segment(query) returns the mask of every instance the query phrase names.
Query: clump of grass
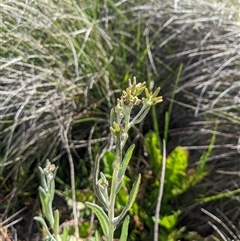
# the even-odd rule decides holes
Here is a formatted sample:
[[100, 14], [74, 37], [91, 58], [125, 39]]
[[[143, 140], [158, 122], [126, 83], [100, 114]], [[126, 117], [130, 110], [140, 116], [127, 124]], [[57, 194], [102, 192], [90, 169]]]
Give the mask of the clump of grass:
[[212, 235], [212, 238], [216, 238], [213, 240], [218, 240], [218, 237], [225, 241], [232, 240], [239, 240], [240, 238], [240, 230], [228, 219], [224, 213], [222, 213], [218, 208], [218, 216], [220, 216], [220, 218], [214, 215], [206, 210], [202, 208], [201, 211], [205, 214], [209, 216], [215, 223], [208, 221], [208, 223], [215, 231], [215, 235]]
[[[234, 190], [239, 188], [237, 176], [232, 176], [216, 173], [216, 169], [233, 171], [239, 168], [239, 107], [240, 87], [239, 82], [240, 78], [239, 65], [240, 61], [239, 48], [240, 44], [239, 33], [239, 4], [225, 1], [171, 1], [165, 2], [161, 1], [158, 5], [153, 2], [135, 8], [135, 15], [139, 14], [145, 23], [144, 34], [145, 39], [149, 41], [148, 56], [150, 72], [156, 72], [165, 78], [163, 87], [164, 93], [172, 92], [177, 69], [182, 63], [183, 67], [174, 101], [169, 96], [168, 100], [174, 102], [172, 114], [170, 118], [169, 142], [167, 146], [171, 149], [177, 144], [181, 144], [191, 151], [190, 159], [194, 167], [202, 152], [207, 149], [206, 140], [210, 140], [216, 121], [218, 125], [217, 136], [212, 155], [208, 160], [211, 170], [210, 176], [201, 185], [207, 197], [228, 190]], [[208, 210], [214, 211], [221, 203], [225, 206], [224, 211], [232, 221], [236, 222], [235, 209], [230, 208], [231, 199], [208, 203]], [[195, 219], [194, 223], [201, 222]]]
[[4, 204], [5, 212], [8, 203], [10, 209], [18, 205], [17, 197], [23, 189], [31, 191], [31, 186], [34, 188], [35, 167], [48, 158], [55, 162], [61, 159], [63, 155], [67, 155], [72, 176], [71, 184], [74, 191], [74, 161], [72, 157], [72, 149], [77, 153], [80, 148], [76, 146], [88, 146], [87, 141], [79, 142], [78, 139], [87, 140], [91, 126], [87, 125], [82, 129], [78, 130], [79, 122], [88, 123], [92, 121], [106, 123], [106, 115], [99, 107], [102, 101], [108, 103], [110, 98], [106, 96], [105, 87], [108, 83], [106, 66], [112, 61], [107, 56], [106, 51], [112, 48], [109, 38], [105, 31], [98, 26], [97, 20], [92, 13], [97, 12], [97, 5], [89, 12], [89, 5], [83, 6], [74, 1], [65, 0], [60, 2], [56, 1], [5, 1], [1, 2], [1, 13], [4, 20], [1, 25], [2, 41], [0, 48], [1, 53], [0, 66], [1, 72], [0, 95], [0, 141], [0, 160], [1, 182], [0, 189], [5, 191], [2, 195], [7, 195], [9, 188], [14, 191]]
[[[1, 116], [2, 142], [1, 151], [4, 159], [1, 167], [7, 168], [13, 162], [18, 162], [17, 157], [23, 162], [31, 156], [38, 156], [39, 160], [54, 156], [61, 140], [60, 133], [69, 128], [74, 119], [88, 117], [88, 111], [90, 95], [88, 90], [92, 88], [103, 74], [105, 66], [108, 62], [102, 42], [108, 37], [86, 13], [77, 3], [65, 0], [58, 4], [51, 0], [46, 6], [45, 1], [32, 2], [29, 6], [25, 1], [3, 1], [2, 6], [2, 12], [4, 19], [1, 29], [3, 36], [1, 47], [2, 56], [1, 61], [2, 78], [1, 83]], [[99, 99], [104, 98], [103, 94], [95, 92], [95, 95], [100, 94]], [[45, 149], [45, 156], [39, 151]], [[100, 82], [98, 89], [102, 88]], [[34, 139], [35, 133], [39, 134]], [[22, 148], [17, 148], [20, 144]]]
[[[3, 159], [1, 163], [1, 170], [12, 169], [13, 162], [15, 167], [28, 160], [28, 166], [32, 156], [34, 160], [42, 161], [47, 157], [54, 157], [57, 152], [57, 148], [64, 142], [60, 133], [68, 131], [75, 119], [83, 119], [89, 116], [90, 105], [87, 101], [91, 98], [88, 90], [94, 87], [97, 81], [96, 76], [100, 77], [104, 72], [104, 67], [108, 60], [105, 53], [105, 49], [98, 39], [102, 38], [103, 42], [107, 37], [95, 24], [90, 22], [90, 18], [77, 4], [70, 1], [61, 1], [60, 6], [53, 1], [46, 5], [44, 1], [33, 2], [29, 5], [23, 1], [3, 1], [1, 7], [4, 18], [1, 28], [3, 35], [1, 47], [1, 108], [1, 155]], [[104, 98], [101, 92], [96, 91], [101, 88], [101, 84], [95, 91], [95, 97]], [[67, 13], [71, 11], [71, 17]]]

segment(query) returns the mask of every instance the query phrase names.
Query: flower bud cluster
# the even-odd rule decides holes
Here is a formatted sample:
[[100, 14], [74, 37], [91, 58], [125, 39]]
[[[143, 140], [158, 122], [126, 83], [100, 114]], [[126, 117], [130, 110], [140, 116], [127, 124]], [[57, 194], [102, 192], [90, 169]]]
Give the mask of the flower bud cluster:
[[[129, 80], [129, 86], [122, 92], [122, 96], [117, 99], [117, 106], [112, 110], [111, 117], [111, 123], [110, 130], [114, 138], [115, 143], [120, 140], [123, 148], [125, 143], [128, 136], [126, 134], [133, 125], [137, 124], [143, 120], [152, 106], [163, 101], [162, 96], [158, 96], [161, 88], [157, 88], [155, 92], [153, 93], [148, 90], [146, 86], [146, 82], [140, 83], [136, 83], [136, 79], [137, 78], [133, 77], [133, 81]], [[142, 104], [142, 106], [138, 113], [132, 119], [131, 112], [133, 107]], [[146, 97], [139, 98], [139, 97], [144, 91]]]

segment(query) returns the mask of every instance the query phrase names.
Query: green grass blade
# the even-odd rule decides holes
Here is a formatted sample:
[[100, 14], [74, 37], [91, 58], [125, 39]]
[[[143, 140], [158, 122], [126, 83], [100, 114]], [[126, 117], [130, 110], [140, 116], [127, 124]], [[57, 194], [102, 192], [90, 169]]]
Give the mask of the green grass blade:
[[179, 81], [182, 73], [183, 65], [184, 64], [181, 64], [178, 70], [177, 76], [175, 82], [174, 88], [173, 90], [171, 99], [168, 111], [166, 114], [165, 119], [164, 137], [165, 142], [167, 143], [168, 134], [169, 124], [170, 123], [169, 118], [171, 115], [172, 110], [173, 106], [174, 98], [175, 98], [176, 90], [178, 86]]
[[225, 198], [228, 198], [238, 194], [240, 194], [240, 189], [236, 189], [236, 190], [229, 191], [221, 193], [207, 197], [196, 199], [196, 201], [202, 203], [206, 203], [218, 200]]
[[201, 174], [204, 170], [206, 162], [212, 151], [214, 146], [214, 144], [216, 140], [216, 136], [217, 124], [215, 126], [214, 134], [212, 136], [211, 141], [209, 145], [208, 150], [205, 152], [204, 152], [199, 161], [199, 163], [196, 169], [196, 175]]

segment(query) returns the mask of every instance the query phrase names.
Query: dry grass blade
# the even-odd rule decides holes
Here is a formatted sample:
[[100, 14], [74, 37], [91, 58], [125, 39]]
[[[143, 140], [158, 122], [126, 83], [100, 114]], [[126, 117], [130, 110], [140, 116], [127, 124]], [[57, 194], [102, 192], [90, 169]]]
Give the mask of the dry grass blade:
[[[1, 169], [14, 171], [11, 167], [11, 163], [16, 163], [14, 170], [23, 162], [30, 166], [33, 159], [37, 157], [41, 164], [47, 158], [52, 159], [56, 152], [56, 148], [62, 144], [59, 135], [61, 128], [60, 123], [70, 115], [76, 116], [88, 105], [87, 100], [89, 85], [91, 89], [96, 80], [94, 76], [103, 74], [103, 66], [107, 61], [103, 46], [96, 40], [105, 32], [94, 27], [89, 18], [81, 8], [74, 6], [67, 0], [61, 2], [60, 6], [50, 1], [40, 1], [36, 2], [14, 1], [5, 0], [1, 4], [4, 21], [0, 31], [4, 32], [1, 46], [2, 58], [1, 57], [0, 111], [1, 143], [0, 150], [4, 155]], [[72, 25], [72, 29], [68, 29], [69, 21], [79, 23]], [[86, 109], [82, 117], [89, 116]], [[80, 66], [81, 59], [85, 59], [84, 64]], [[66, 14], [71, 10], [73, 14]], [[41, 150], [45, 150], [43, 155]]]
[[[228, 233], [229, 236], [230, 234], [230, 238], [234, 238], [232, 239], [237, 240], [240, 238], [239, 234], [238, 236], [234, 234], [230, 228], [220, 219], [211, 213], [206, 210], [202, 208], [201, 207], [201, 211], [210, 217], [214, 220], [219, 224], [221, 225], [224, 230]], [[218, 230], [218, 232], [222, 238], [227, 241], [228, 240], [228, 236], [226, 236], [226, 234], [210, 222], [209, 223], [217, 232]]]
[[[24, 207], [9, 217], [0, 222], [0, 239], [1, 237], [5, 240], [8, 241], [13, 240], [17, 241], [17, 235], [16, 230], [13, 229], [13, 226], [14, 225], [21, 221], [24, 218], [22, 217], [21, 217], [10, 222], [10, 220], [14, 219], [17, 216], [21, 213], [27, 208], [25, 207]], [[9, 231], [10, 226], [13, 230], [12, 229], [12, 232]], [[9, 235], [10, 232], [11, 234]]]
[[166, 150], [165, 141], [163, 141], [163, 151], [162, 166], [161, 177], [160, 181], [159, 190], [158, 198], [155, 213], [154, 231], [154, 241], [156, 241], [158, 240], [159, 232], [159, 219], [161, 207], [161, 203], [163, 194], [164, 184], [165, 177], [166, 161]]
[[[74, 139], [85, 139], [91, 126], [87, 126], [84, 130], [79, 129], [79, 125], [74, 122], [81, 120], [85, 122], [96, 120], [96, 116], [101, 116], [101, 121], [106, 121], [105, 115], [98, 107], [106, 97], [101, 88], [105, 85], [101, 78], [105, 73], [107, 65], [111, 62], [106, 53], [106, 49], [112, 47], [107, 33], [97, 25], [97, 21], [88, 11], [89, 5], [83, 6], [74, 1], [66, 0], [60, 2], [48, 0], [30, 1], [3, 0], [0, 4], [1, 12], [3, 19], [0, 29], [2, 35], [0, 49], [1, 54], [0, 65], [1, 74], [0, 79], [0, 174], [1, 181], [0, 189], [4, 190], [9, 185], [16, 192], [11, 194], [11, 200], [4, 200], [9, 203], [8, 207], [18, 205], [16, 196], [21, 193], [21, 189], [29, 185], [34, 178], [36, 166], [41, 165], [47, 160], [58, 161], [67, 153], [71, 168], [73, 195], [75, 190], [74, 181], [73, 152], [80, 148]], [[77, 225], [77, 216], [75, 210], [74, 214], [76, 227]], [[8, 208], [3, 210], [0, 211], [8, 212]], [[68, 128], [63, 130], [63, 126]]]

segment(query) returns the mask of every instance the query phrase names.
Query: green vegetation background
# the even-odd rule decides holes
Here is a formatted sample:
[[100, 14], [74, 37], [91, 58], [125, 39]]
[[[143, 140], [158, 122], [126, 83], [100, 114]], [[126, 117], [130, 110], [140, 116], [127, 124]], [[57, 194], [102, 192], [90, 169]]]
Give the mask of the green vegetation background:
[[[68, 209], [71, 195], [69, 157], [73, 158], [76, 178], [77, 200], [81, 202], [92, 200], [91, 181], [94, 162], [97, 154], [103, 149], [111, 146], [109, 131], [109, 114], [121, 92], [127, 85], [128, 79], [135, 75], [140, 82], [146, 81], [151, 90], [161, 85], [164, 102], [150, 114], [144, 122], [132, 131], [129, 142], [137, 145], [125, 182], [130, 186], [138, 172], [142, 173], [143, 179], [137, 202], [131, 213], [130, 240], [144, 240], [152, 236], [154, 209], [158, 191], [161, 160], [161, 146], [158, 140], [167, 139], [167, 152], [173, 166], [167, 177], [172, 179], [166, 187], [162, 217], [168, 217], [160, 221], [163, 239], [171, 234], [174, 241], [179, 237], [192, 240], [189, 231], [196, 231], [195, 239], [210, 235], [214, 229], [205, 222], [213, 219], [202, 213], [200, 209], [205, 208], [219, 217], [227, 223], [235, 236], [226, 231], [226, 237], [239, 237], [239, 228], [236, 223], [239, 217], [239, 179], [236, 173], [239, 169], [239, 95], [240, 91], [239, 80], [239, 13], [232, 3], [221, 1], [200, 2], [186, 1], [109, 1], [15, 1], [3, 0], [1, 4], [2, 21], [1, 26], [2, 41], [1, 45], [0, 120], [0, 211], [3, 215], [3, 220], [23, 207], [27, 207], [20, 215], [23, 219], [15, 226], [22, 239], [40, 231], [29, 217], [40, 211], [37, 199], [37, 190], [39, 183], [37, 167], [44, 164], [47, 158], [59, 166], [56, 181], [57, 192], [56, 207], [62, 207], [62, 222], [70, 219], [71, 209]], [[81, 237], [88, 237], [90, 230], [90, 210], [82, 210]], [[102, 169], [110, 173], [111, 152], [107, 152], [103, 159]], [[123, 205], [128, 195], [123, 189], [119, 196], [119, 206]], [[195, 173], [199, 174], [197, 180], [191, 180]], [[177, 158], [172, 158], [170, 154], [176, 152]], [[182, 149], [179, 145], [186, 146], [189, 151]], [[194, 189], [190, 188], [201, 181]]]

